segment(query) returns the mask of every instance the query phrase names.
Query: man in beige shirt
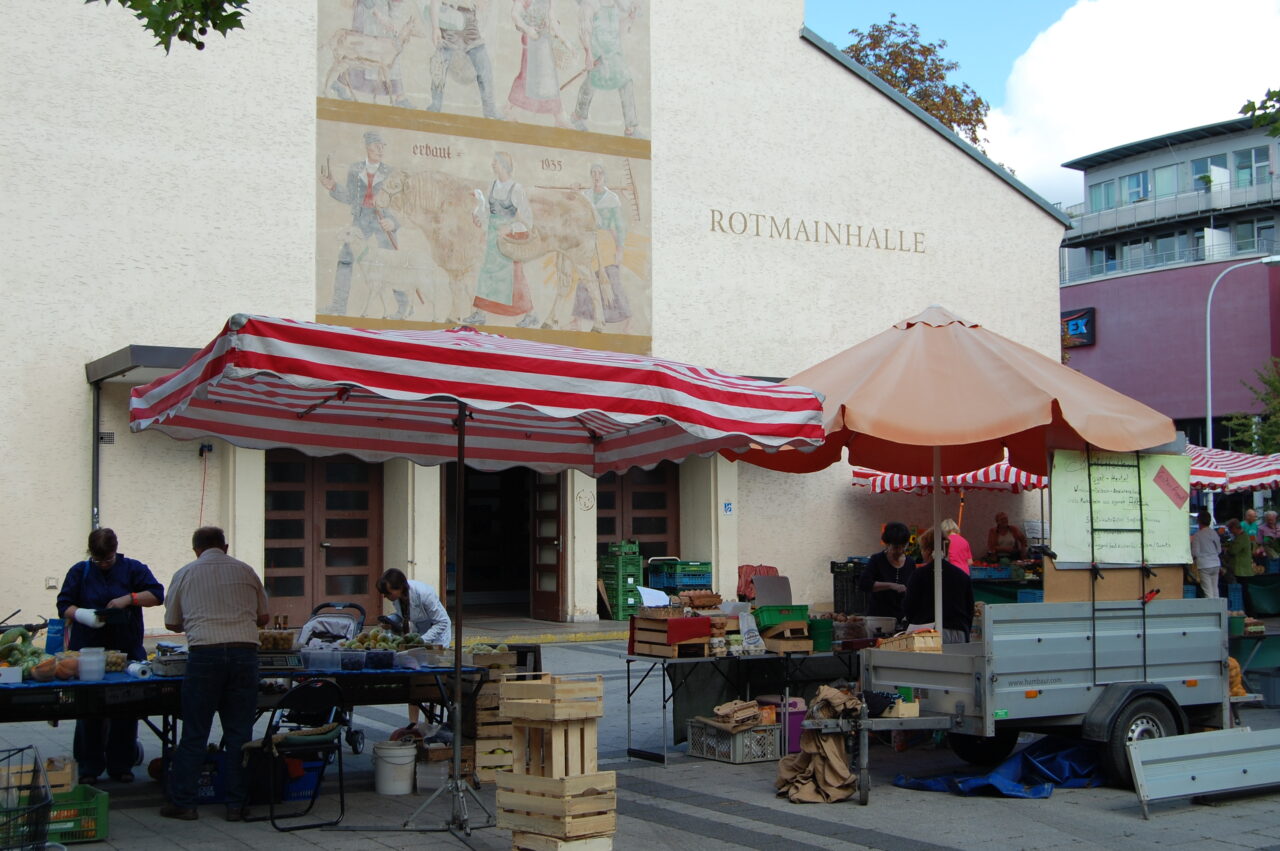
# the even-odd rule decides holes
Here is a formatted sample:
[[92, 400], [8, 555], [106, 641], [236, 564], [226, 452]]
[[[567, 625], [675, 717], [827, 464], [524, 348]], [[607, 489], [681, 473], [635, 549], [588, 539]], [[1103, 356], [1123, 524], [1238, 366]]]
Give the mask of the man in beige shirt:
[[172, 758], [168, 792], [169, 802], [160, 811], [161, 816], [185, 820], [197, 819], [197, 778], [204, 759], [214, 712], [222, 725], [225, 757], [226, 819], [239, 822], [247, 815], [247, 791], [241, 760], [242, 746], [251, 738], [258, 691], [258, 628], [269, 622], [266, 594], [254, 568], [226, 554], [228, 546], [222, 529], [203, 526], [193, 534], [192, 546], [197, 558], [176, 572], [166, 599], [165, 625], [170, 631], [187, 633], [188, 660], [182, 688], [182, 735]]

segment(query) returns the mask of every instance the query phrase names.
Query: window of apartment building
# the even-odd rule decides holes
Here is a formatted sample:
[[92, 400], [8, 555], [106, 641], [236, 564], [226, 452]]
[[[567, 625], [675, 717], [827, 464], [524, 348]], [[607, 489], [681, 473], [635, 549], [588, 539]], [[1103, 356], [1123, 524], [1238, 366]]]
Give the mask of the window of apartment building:
[[1276, 250], [1275, 232], [1275, 222], [1273, 218], [1268, 217], [1254, 220], [1237, 221], [1233, 227], [1233, 234], [1234, 250], [1238, 253], [1247, 253], [1257, 251], [1267, 252]]
[[1227, 168], [1227, 158], [1225, 154], [1220, 154], [1207, 157], [1192, 159], [1191, 164], [1191, 171], [1194, 187], [1209, 190], [1215, 170], [1225, 172]]
[[1153, 174], [1155, 197], [1160, 198], [1178, 194], [1178, 164], [1155, 168]]
[[1094, 212], [1112, 209], [1116, 206], [1116, 189], [1114, 181], [1110, 180], [1090, 185], [1089, 194], [1090, 210]]
[[1088, 249], [1089, 272], [1092, 276], [1117, 271], [1117, 253], [1115, 244]]
[[1129, 204], [1148, 199], [1150, 194], [1149, 176], [1146, 171], [1125, 176], [1120, 179], [1123, 202]]
[[1265, 184], [1270, 180], [1269, 147], [1263, 146], [1234, 152], [1234, 185], [1240, 187]]
[[1146, 240], [1134, 240], [1124, 243], [1121, 247], [1121, 262], [1123, 270], [1131, 270], [1141, 268], [1150, 264], [1151, 254], [1149, 246]]
[[1174, 233], [1166, 233], [1157, 235], [1155, 239], [1155, 250], [1153, 260], [1154, 265], [1159, 265], [1180, 262], [1186, 259], [1189, 251], [1189, 235], [1185, 230]]

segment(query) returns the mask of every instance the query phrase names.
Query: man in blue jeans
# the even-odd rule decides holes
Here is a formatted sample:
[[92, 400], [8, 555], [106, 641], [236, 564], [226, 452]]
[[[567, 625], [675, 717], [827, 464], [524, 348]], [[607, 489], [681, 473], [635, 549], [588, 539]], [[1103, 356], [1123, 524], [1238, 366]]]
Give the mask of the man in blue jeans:
[[193, 533], [192, 546], [197, 558], [175, 573], [166, 601], [165, 625], [170, 631], [187, 633], [188, 659], [181, 696], [183, 726], [180, 740], [173, 755], [168, 790], [169, 803], [161, 808], [160, 816], [184, 820], [197, 820], [197, 780], [204, 758], [215, 710], [221, 723], [226, 754], [226, 820], [238, 822], [247, 816], [247, 791], [242, 764], [242, 746], [251, 739], [258, 692], [258, 628], [267, 624], [269, 617], [263, 584], [251, 566], [227, 555], [228, 546], [222, 529], [204, 526]]

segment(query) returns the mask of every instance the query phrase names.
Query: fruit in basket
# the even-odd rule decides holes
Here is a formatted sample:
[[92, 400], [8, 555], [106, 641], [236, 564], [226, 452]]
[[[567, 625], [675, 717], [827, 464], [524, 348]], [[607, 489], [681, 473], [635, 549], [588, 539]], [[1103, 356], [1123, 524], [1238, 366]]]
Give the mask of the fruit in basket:
[[123, 672], [126, 668], [128, 661], [127, 654], [121, 651], [109, 650], [105, 654], [105, 672]]

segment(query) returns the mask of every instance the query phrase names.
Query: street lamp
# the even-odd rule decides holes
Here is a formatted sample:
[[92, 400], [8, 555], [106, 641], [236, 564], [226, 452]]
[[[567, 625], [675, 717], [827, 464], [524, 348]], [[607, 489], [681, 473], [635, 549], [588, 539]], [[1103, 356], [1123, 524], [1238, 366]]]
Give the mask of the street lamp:
[[[1280, 266], [1280, 253], [1235, 264], [1224, 269], [1216, 278], [1210, 288], [1206, 302], [1205, 315], [1205, 359], [1206, 405], [1205, 422], [1206, 426], [1205, 447], [1213, 449], [1213, 437], [1212, 414], [1213, 409], [1212, 394], [1211, 335], [1211, 309], [1213, 297], [1218, 285], [1228, 273], [1240, 268], [1260, 264], [1270, 267]], [[1213, 503], [1212, 493], [1207, 493], [1207, 500], [1211, 511]]]

